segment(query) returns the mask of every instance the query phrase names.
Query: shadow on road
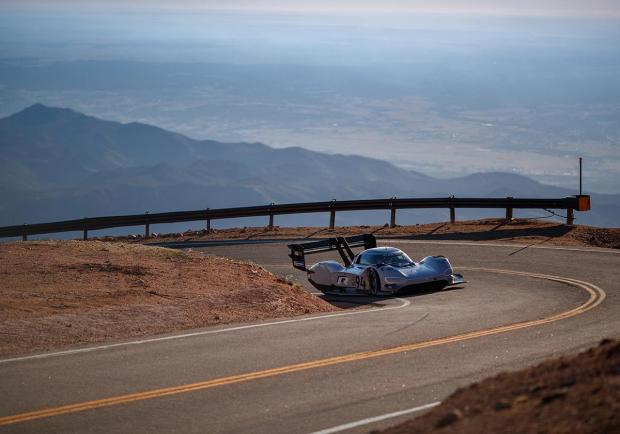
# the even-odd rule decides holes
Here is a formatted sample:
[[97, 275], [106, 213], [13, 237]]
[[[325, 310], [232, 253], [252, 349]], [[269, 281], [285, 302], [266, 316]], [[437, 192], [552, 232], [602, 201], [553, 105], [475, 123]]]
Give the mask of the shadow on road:
[[383, 301], [396, 298], [412, 298], [424, 295], [440, 292], [457, 291], [465, 288], [463, 285], [447, 287], [443, 287], [436, 284], [429, 284], [427, 285], [420, 285], [413, 288], [402, 291], [397, 294], [384, 296], [348, 295], [319, 295], [320, 298], [333, 305], [342, 309], [347, 309], [363, 307], [385, 307]]
[[391, 236], [387, 235], [383, 236], [383, 240], [392, 238], [414, 240], [436, 240], [459, 241], [489, 241], [523, 237], [545, 237], [550, 239], [563, 236], [575, 228], [561, 224], [549, 227], [537, 228], [533, 228], [505, 227], [504, 224], [499, 224], [492, 229], [478, 232], [469, 232], [465, 233], [455, 231], [436, 233], [439, 229], [442, 229], [445, 225], [437, 227], [425, 234], [418, 234], [406, 236], [401, 235], [397, 236]]

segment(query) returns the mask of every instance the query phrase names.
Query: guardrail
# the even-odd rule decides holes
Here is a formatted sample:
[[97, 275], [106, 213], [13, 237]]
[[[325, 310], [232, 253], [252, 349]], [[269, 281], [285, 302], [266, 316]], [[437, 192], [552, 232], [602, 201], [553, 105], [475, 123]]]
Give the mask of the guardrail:
[[574, 221], [574, 210], [585, 211], [590, 209], [590, 196], [581, 195], [555, 199], [492, 198], [399, 198], [362, 200], [315, 202], [231, 208], [211, 209], [188, 211], [97, 217], [45, 223], [0, 227], [0, 237], [21, 237], [25, 241], [29, 235], [77, 231], [83, 231], [83, 239], [88, 239], [88, 231], [120, 227], [145, 226], [145, 236], [150, 236], [150, 225], [155, 224], [195, 221], [206, 221], [206, 229], [211, 231], [211, 220], [247, 217], [269, 216], [268, 228], [274, 228], [274, 215], [329, 212], [329, 229], [334, 229], [336, 212], [345, 211], [378, 210], [390, 210], [390, 227], [396, 226], [396, 210], [401, 209], [432, 208], [446, 208], [450, 210], [450, 222], [456, 222], [456, 208], [504, 208], [506, 221], [512, 219], [513, 209], [558, 209], [567, 210], [566, 223], [571, 226]]

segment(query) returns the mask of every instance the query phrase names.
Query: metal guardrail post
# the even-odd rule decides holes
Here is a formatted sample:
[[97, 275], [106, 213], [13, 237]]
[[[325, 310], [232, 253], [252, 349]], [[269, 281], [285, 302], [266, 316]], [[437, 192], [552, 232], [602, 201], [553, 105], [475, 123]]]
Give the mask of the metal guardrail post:
[[268, 230], [273, 230], [274, 226], [274, 215], [271, 211], [272, 205], [273, 207], [274, 203], [270, 203], [269, 208], [270, 214], [269, 212], [269, 217]]
[[[452, 206], [450, 208], [450, 224], [455, 224], [456, 220], [455, 208], [456, 207]], [[453, 199], [456, 197], [453, 195], [452, 194], [449, 198], [450, 202], [453, 202]]]
[[[508, 222], [512, 221], [513, 217], [513, 208], [511, 207], [506, 207], [505, 221], [508, 223]], [[508, 197], [505, 199], [510, 199], [508, 200], [515, 199], [512, 197]]]
[[148, 221], [148, 217], [149, 211], [145, 212], [146, 218], [147, 220], [145, 224], [145, 238], [148, 238], [150, 235], [150, 224]]
[[329, 230], [332, 231], [334, 230], [335, 226], [335, 210], [332, 208], [334, 203], [337, 200], [333, 199], [331, 204], [330, 207], [330, 213]]
[[570, 208], [568, 208], [567, 211], [566, 224], [570, 226], [572, 226], [574, 223], [574, 209]]
[[85, 242], [88, 238], [88, 233], [87, 218], [84, 218], [83, 221], [83, 239]]

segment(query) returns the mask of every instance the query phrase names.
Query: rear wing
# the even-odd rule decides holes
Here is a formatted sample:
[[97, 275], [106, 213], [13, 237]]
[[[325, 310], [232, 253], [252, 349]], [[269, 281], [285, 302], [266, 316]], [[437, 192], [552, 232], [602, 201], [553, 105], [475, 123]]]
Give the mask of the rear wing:
[[352, 248], [363, 247], [364, 250], [376, 247], [376, 238], [371, 234], [364, 234], [362, 235], [347, 237], [336, 237], [318, 241], [314, 241], [300, 244], [290, 244], [288, 246], [291, 251], [289, 256], [292, 260], [293, 267], [303, 271], [307, 271], [305, 260], [305, 255], [337, 250], [343, 260], [345, 266], [349, 266], [354, 257]]

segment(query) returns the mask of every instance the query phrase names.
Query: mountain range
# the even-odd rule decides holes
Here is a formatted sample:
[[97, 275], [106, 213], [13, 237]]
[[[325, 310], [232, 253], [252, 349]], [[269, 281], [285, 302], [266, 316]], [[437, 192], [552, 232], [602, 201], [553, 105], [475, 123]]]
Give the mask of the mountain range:
[[[256, 205], [275, 203], [393, 197], [439, 197], [453, 195], [464, 197], [560, 197], [575, 194], [575, 190], [542, 184], [528, 177], [509, 173], [477, 173], [459, 178], [439, 179], [398, 167], [385, 161], [357, 156], [320, 153], [297, 147], [275, 149], [260, 143], [224, 143], [208, 140], [197, 140], [153, 126], [140, 123], [123, 124], [99, 119], [65, 108], [55, 108], [36, 104], [0, 120], [0, 225], [7, 225], [106, 215]], [[620, 195], [592, 194], [593, 211], [577, 214], [578, 223], [614, 227], [620, 224]], [[399, 223], [418, 223], [447, 220], [447, 210], [399, 211]], [[343, 213], [338, 216], [337, 224], [365, 224], [385, 223], [386, 212]], [[279, 216], [275, 224], [306, 225], [325, 225], [326, 216]], [[458, 210], [458, 218], [475, 218], [501, 214], [500, 210]], [[265, 223], [258, 219], [247, 219], [224, 224], [247, 225]], [[543, 210], [519, 215], [544, 215]]]

